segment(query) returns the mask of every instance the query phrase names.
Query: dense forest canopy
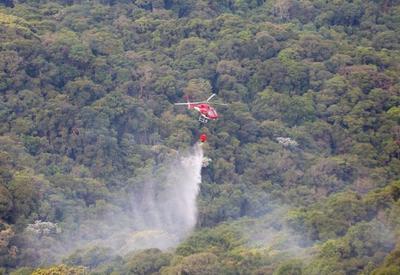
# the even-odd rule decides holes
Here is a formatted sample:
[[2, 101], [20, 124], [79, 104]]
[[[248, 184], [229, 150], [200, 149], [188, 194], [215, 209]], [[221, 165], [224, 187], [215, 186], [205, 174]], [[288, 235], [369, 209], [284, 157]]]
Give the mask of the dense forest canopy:
[[[396, 0], [215, 0], [78, 0], [0, 0], [0, 262], [1, 272], [16, 274], [85, 273], [102, 274], [266, 274], [400, 274], [400, 2]], [[61, 264], [43, 256], [58, 244], [60, 231], [72, 234], [78, 229], [85, 235], [85, 225], [96, 222], [105, 209], [125, 209], [126, 194], [135, 190], [140, 178], [154, 170], [157, 165], [196, 142], [200, 130], [210, 137], [204, 153], [213, 161], [203, 169], [196, 230], [175, 249], [163, 251], [154, 248], [111, 257], [107, 247], [86, 247], [64, 257]], [[220, 119], [199, 127], [195, 113], [173, 106], [187, 95], [196, 100], [206, 99], [212, 92], [230, 106], [219, 106]], [[37, 234], [35, 246], [27, 245], [27, 228], [34, 228], [35, 224], [46, 229]]]

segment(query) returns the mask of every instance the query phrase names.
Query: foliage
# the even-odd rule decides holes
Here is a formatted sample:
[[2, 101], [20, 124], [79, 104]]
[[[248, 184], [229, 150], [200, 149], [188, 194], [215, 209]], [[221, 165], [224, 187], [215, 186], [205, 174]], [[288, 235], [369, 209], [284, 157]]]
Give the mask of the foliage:
[[36, 275], [45, 275], [49, 274], [59, 275], [68, 274], [79, 275], [88, 274], [83, 267], [71, 267], [63, 265], [58, 265], [60, 266], [56, 266], [48, 268], [41, 268], [36, 270], [31, 274]]
[[[93, 235], [86, 229], [107, 211], [126, 208], [125, 198], [142, 176], [175, 152], [195, 142], [200, 131], [206, 131], [210, 138], [206, 154], [212, 161], [202, 172], [202, 181], [198, 205], [198, 229], [174, 251], [166, 253], [156, 250], [149, 250], [122, 257], [108, 257], [110, 250], [100, 247], [77, 251], [64, 259], [67, 264], [85, 266], [91, 271], [101, 274], [119, 272], [199, 273], [206, 264], [208, 274], [345, 274], [397, 274], [399, 220], [400, 123], [399, 42], [400, 22], [398, 1], [339, 1], [295, 0], [186, 1], [178, 0], [154, 1], [98, 0], [94, 1], [46, 0], [0, 1], [0, 266], [7, 272], [29, 272], [24, 268], [48, 265], [56, 260], [50, 249], [58, 249], [59, 231], [71, 236], [78, 230], [84, 235]], [[288, 209], [278, 227], [287, 227], [304, 237], [304, 245], [315, 250], [312, 260], [276, 257], [244, 245], [241, 227], [233, 221], [247, 217], [263, 222], [262, 216], [268, 215], [277, 204]], [[229, 107], [217, 106], [222, 117], [201, 130], [194, 114], [172, 105], [187, 95], [199, 101], [213, 92]], [[25, 243], [35, 221], [57, 225], [55, 232], [35, 235], [36, 250]], [[39, 274], [55, 272], [87, 272], [79, 267], [61, 265], [35, 271]], [[368, 234], [368, 230], [386, 232], [390, 239]]]

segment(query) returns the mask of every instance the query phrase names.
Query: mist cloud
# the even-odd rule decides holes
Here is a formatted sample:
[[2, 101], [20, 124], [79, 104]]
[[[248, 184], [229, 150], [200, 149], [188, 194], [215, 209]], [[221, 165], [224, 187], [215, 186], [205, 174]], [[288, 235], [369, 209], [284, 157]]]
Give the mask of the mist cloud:
[[176, 246], [181, 241], [192, 231], [196, 224], [197, 212], [196, 201], [201, 181], [201, 172], [203, 157], [203, 152], [201, 145], [197, 144], [186, 152], [179, 152], [177, 156], [168, 160], [154, 168], [152, 172], [141, 176], [141, 180], [133, 179], [134, 184], [127, 191], [123, 200], [124, 207], [114, 207], [118, 204], [109, 203], [105, 205], [104, 213], [88, 220], [82, 220], [75, 230], [59, 233], [43, 234], [43, 229], [39, 235], [33, 230], [26, 230], [27, 247], [32, 248], [40, 255], [40, 264], [48, 264], [60, 261], [64, 257], [76, 250], [96, 246], [109, 248], [116, 254], [123, 255], [137, 249], [154, 248], [165, 249]]

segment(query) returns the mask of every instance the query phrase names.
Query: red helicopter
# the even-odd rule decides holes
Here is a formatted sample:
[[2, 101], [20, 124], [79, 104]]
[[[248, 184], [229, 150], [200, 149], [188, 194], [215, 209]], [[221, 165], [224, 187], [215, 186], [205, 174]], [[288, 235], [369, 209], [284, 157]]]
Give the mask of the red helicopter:
[[191, 102], [190, 103], [189, 98], [187, 103], [175, 103], [175, 105], [187, 105], [189, 110], [190, 109], [194, 109], [199, 112], [200, 112], [199, 121], [202, 123], [206, 123], [210, 120], [217, 120], [219, 116], [217, 112], [210, 104], [221, 105], [228, 105], [226, 104], [218, 103], [214, 103], [208, 102], [217, 94], [213, 94], [205, 101], [195, 102]]

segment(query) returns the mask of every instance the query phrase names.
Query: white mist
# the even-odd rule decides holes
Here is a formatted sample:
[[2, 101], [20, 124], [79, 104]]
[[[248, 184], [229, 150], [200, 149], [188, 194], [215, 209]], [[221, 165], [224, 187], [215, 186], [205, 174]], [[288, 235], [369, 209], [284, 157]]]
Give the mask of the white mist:
[[[200, 144], [196, 144], [188, 152], [180, 153], [154, 168], [151, 172], [130, 180], [129, 187], [124, 195], [118, 198], [119, 202], [109, 202], [103, 209], [103, 214], [90, 215], [85, 219], [80, 219], [75, 230], [71, 230], [58, 232], [50, 230], [45, 235], [43, 230], [30, 230], [29, 225], [26, 231], [27, 247], [35, 250], [39, 261], [43, 264], [49, 264], [60, 261], [64, 257], [79, 249], [86, 250], [95, 246], [112, 248], [113, 253], [123, 255], [137, 249], [154, 248], [165, 249], [176, 246], [192, 231], [196, 224], [197, 216], [196, 200], [199, 190], [203, 157], [203, 151]], [[70, 213], [71, 217], [65, 217], [69, 220], [74, 220], [76, 213]], [[120, 209], [115, 205], [121, 205]]]
[[180, 155], [175, 159], [164, 164], [148, 179], [141, 185], [137, 187], [131, 197], [132, 220], [134, 223], [134, 234], [129, 237], [122, 249], [128, 251], [140, 248], [147, 248], [154, 247], [162, 249], [177, 245], [196, 225], [197, 217], [197, 211], [196, 200], [199, 190], [199, 186], [201, 182], [201, 173], [203, 157], [203, 151], [200, 144], [196, 144], [190, 151]]

